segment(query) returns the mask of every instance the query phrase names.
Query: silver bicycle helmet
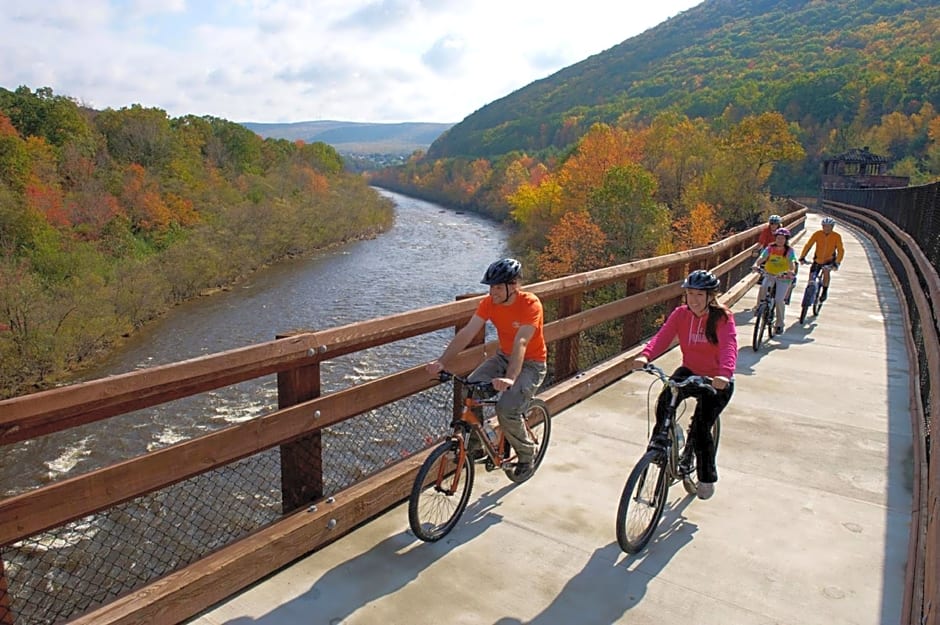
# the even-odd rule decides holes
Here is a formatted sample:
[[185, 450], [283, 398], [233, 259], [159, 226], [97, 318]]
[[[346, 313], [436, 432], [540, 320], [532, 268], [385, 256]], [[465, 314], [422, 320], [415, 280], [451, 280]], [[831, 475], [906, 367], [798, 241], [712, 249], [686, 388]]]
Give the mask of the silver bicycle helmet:
[[689, 288], [699, 290], [713, 290], [718, 288], [720, 284], [719, 280], [711, 271], [699, 269], [691, 272], [687, 278], [683, 282], [681, 288]]
[[521, 263], [517, 260], [512, 258], [505, 258], [494, 262], [487, 269], [481, 283], [488, 285], [495, 285], [515, 282], [521, 273], [522, 267]]
[[834, 218], [830, 217], [826, 217], [821, 220], [821, 225], [826, 226], [835, 226], [836, 222]]
[[771, 214], [768, 220], [769, 224], [780, 224], [782, 223], [782, 219], [779, 215], [775, 214]]

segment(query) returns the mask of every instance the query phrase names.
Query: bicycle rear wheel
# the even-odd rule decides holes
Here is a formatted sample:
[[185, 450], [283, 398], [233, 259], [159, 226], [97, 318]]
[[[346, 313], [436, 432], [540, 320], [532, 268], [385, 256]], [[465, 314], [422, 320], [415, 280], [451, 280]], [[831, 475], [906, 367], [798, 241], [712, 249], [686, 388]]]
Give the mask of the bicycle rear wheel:
[[758, 351], [763, 338], [764, 330], [766, 326], [766, 303], [761, 303], [758, 308], [755, 319], [755, 324], [753, 332], [752, 345], [753, 351]]
[[408, 511], [410, 527], [417, 537], [428, 542], [433, 542], [442, 538], [452, 530], [467, 506], [474, 479], [474, 464], [466, 458], [459, 473], [455, 473], [459, 450], [459, 443], [454, 440], [449, 440], [433, 450], [420, 468], [410, 495]]
[[508, 466], [505, 470], [507, 477], [515, 483], [523, 483], [532, 477], [544, 458], [549, 443], [551, 431], [551, 416], [547, 406], [543, 400], [533, 398], [529, 401], [525, 416], [525, 422], [527, 434], [537, 447], [533, 459], [533, 470], [526, 475], [519, 476], [515, 475], [515, 466]]
[[643, 549], [652, 537], [663, 512], [668, 490], [668, 479], [665, 471], [666, 459], [661, 451], [654, 450], [646, 452], [636, 465], [628, 478], [622, 493], [617, 512], [616, 529], [617, 540], [622, 550], [628, 553], [637, 553]]

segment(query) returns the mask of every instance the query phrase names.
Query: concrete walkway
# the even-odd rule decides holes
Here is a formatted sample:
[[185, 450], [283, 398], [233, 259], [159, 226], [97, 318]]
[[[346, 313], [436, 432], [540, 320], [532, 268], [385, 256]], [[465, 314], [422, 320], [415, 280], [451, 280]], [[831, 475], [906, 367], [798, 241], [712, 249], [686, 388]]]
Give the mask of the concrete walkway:
[[[646, 445], [648, 376], [634, 373], [556, 416], [548, 456], [536, 477], [517, 487], [499, 473], [478, 473], [469, 507], [457, 528], [441, 542], [427, 545], [410, 535], [405, 504], [191, 621], [200, 625], [367, 625], [605, 625], [616, 623], [755, 625], [893, 625], [900, 622], [911, 506], [911, 429], [908, 392], [909, 369], [896, 291], [873, 245], [839, 225], [848, 253], [820, 317], [800, 327], [798, 302], [805, 280], [804, 270], [783, 333], [755, 354], [751, 348], [752, 319], [745, 309], [754, 304], [756, 289], [735, 306], [740, 346], [736, 393], [723, 416], [717, 493], [708, 502], [691, 498], [674, 486], [656, 537], [639, 556], [622, 554], [615, 540], [615, 513], [625, 479]], [[658, 360], [667, 370], [679, 364], [675, 350]], [[819, 215], [809, 215], [808, 230], [818, 229]]]

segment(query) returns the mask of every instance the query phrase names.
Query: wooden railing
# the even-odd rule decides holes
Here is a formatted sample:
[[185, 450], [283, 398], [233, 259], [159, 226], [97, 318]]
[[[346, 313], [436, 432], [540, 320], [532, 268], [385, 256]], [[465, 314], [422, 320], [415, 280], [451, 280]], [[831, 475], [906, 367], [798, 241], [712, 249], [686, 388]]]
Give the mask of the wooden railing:
[[[823, 201], [823, 208], [868, 234], [879, 246], [903, 296], [899, 298], [909, 332], [905, 337], [912, 370], [910, 390], [914, 456], [913, 498], [903, 625], [938, 625], [940, 621], [940, 452], [940, 338], [940, 278], [930, 261], [911, 235], [874, 210], [832, 201]], [[917, 215], [907, 215], [908, 220], [917, 219]], [[893, 190], [880, 190], [885, 195]]]
[[[326, 428], [436, 386], [420, 365], [328, 394], [321, 394], [320, 368], [325, 361], [380, 345], [462, 325], [472, 314], [480, 298], [472, 298], [316, 332], [299, 333], [235, 350], [0, 401], [0, 446], [10, 445], [266, 375], [277, 374], [278, 409], [245, 422], [0, 500], [0, 557], [34, 537], [198, 476], [272, 449], [279, 451], [283, 517], [156, 580], [67, 614], [75, 624], [177, 623], [203, 610], [301, 556], [319, 548], [405, 499], [425, 454], [423, 449], [328, 496], [324, 489], [321, 432]], [[642, 316], [652, 306], [670, 307], [680, 300], [680, 281], [691, 269], [708, 267], [722, 277], [726, 303], [733, 304], [757, 279], [749, 271], [760, 226], [713, 245], [529, 285], [553, 313], [544, 330], [549, 345], [552, 385], [539, 394], [554, 414], [626, 375], [641, 340], [650, 331]], [[620, 352], [586, 367], [580, 338], [586, 331], [611, 322], [620, 325]], [[18, 625], [18, 597], [5, 556], [0, 558], [0, 624]], [[492, 346], [474, 345], [459, 355], [455, 369], [468, 372]], [[614, 288], [622, 294], [592, 308], [584, 305], [593, 293]], [[799, 230], [806, 209], [793, 203], [784, 223]]]

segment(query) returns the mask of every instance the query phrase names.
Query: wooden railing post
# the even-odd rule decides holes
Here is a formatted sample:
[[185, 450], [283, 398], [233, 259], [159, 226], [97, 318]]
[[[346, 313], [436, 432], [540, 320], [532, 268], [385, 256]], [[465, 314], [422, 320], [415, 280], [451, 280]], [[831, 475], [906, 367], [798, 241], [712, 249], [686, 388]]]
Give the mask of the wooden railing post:
[[[460, 393], [456, 392], [458, 383], [454, 382], [455, 391], [453, 395], [453, 415], [455, 418], [459, 416], [463, 409], [463, 398]], [[471, 340], [466, 348], [484, 344], [485, 342], [485, 326]], [[456, 302], [480, 296], [478, 294], [466, 294], [455, 297]], [[466, 322], [462, 322], [454, 327], [455, 334], [461, 329]]]
[[[684, 262], [679, 264], [670, 266], [667, 273], [668, 283], [670, 283], [683, 280], [686, 276], [686, 271]], [[671, 311], [682, 303], [682, 297], [680, 296], [666, 302], [665, 314], [668, 315]]]
[[[287, 514], [322, 497], [324, 492], [323, 476], [322, 435], [319, 430], [301, 438], [284, 444], [280, 446], [281, 466], [282, 513]], [[321, 380], [320, 363], [316, 362], [277, 373], [278, 407], [281, 409], [319, 397], [321, 393]]]
[[[572, 376], [579, 370], [579, 354], [580, 334], [575, 334], [557, 342], [555, 356], [553, 380], [556, 383]], [[561, 319], [580, 312], [582, 308], [582, 293], [575, 294], [561, 298], [558, 304], [558, 318]]]
[[0, 625], [14, 625], [14, 616], [11, 605], [11, 599], [8, 590], [8, 584], [4, 569], [3, 561], [0, 557]]
[[[639, 310], [625, 316], [623, 320], [621, 346], [621, 350], [626, 350], [640, 342], [642, 338], [644, 310]], [[643, 292], [646, 287], [647, 272], [627, 279], [626, 288], [626, 297]]]

